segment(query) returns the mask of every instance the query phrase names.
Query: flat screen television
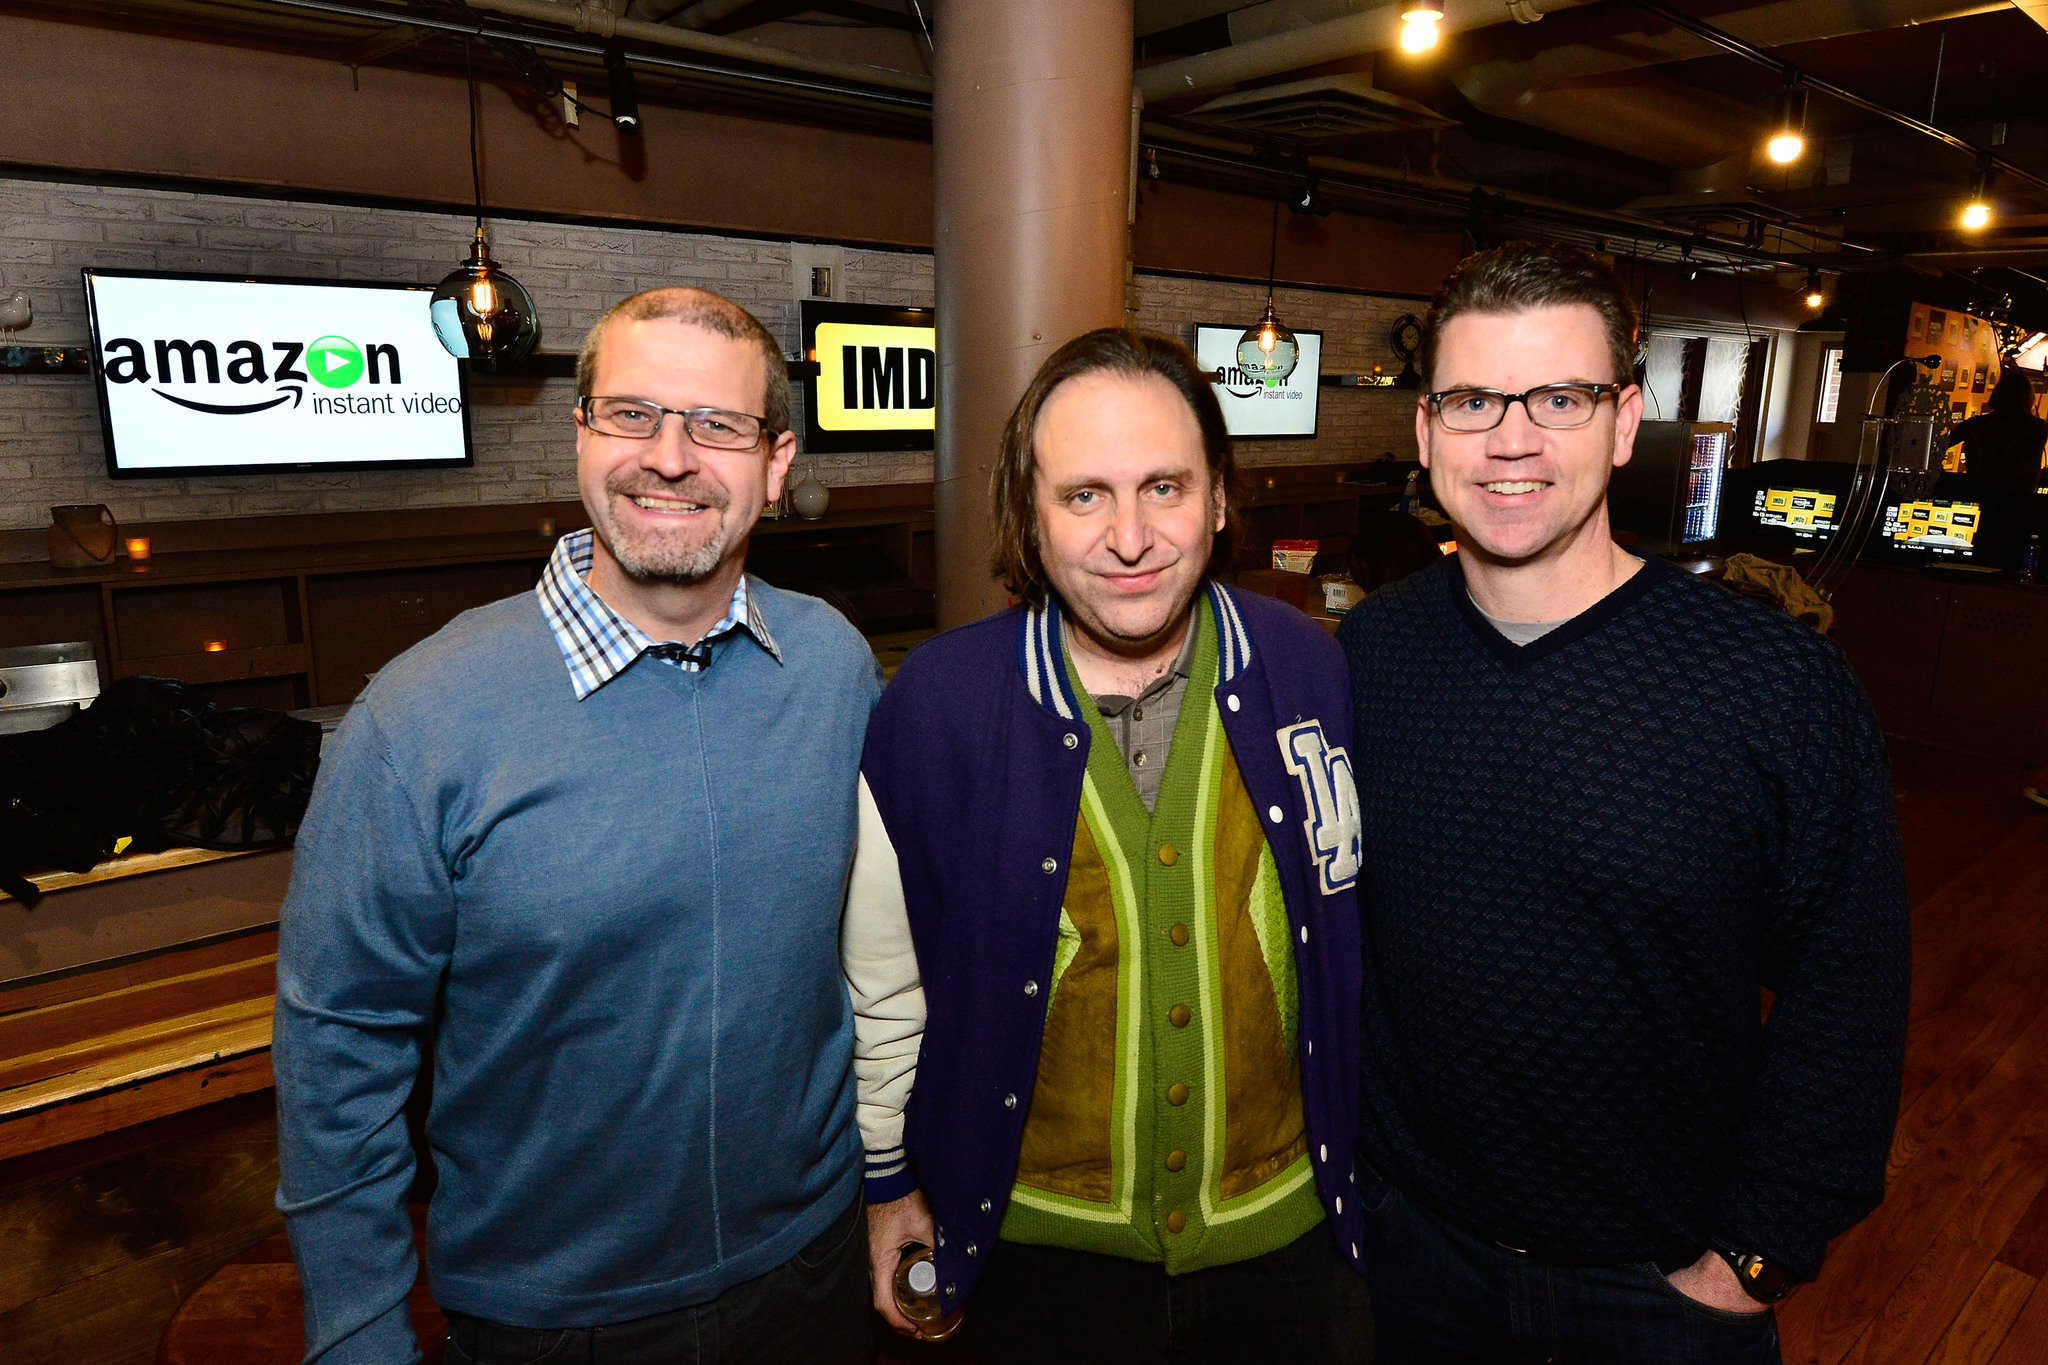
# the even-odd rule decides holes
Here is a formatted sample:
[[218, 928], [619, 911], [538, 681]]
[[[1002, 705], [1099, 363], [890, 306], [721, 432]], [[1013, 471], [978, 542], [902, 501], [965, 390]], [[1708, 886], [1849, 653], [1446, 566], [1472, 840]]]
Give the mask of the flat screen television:
[[121, 478], [375, 469], [453, 468], [472, 464], [465, 368], [439, 344], [429, 318], [430, 286], [86, 268], [83, 273], [91, 329], [92, 357], [110, 477]]
[[1851, 464], [1781, 459], [1727, 472], [1724, 477], [1718, 539], [1736, 545], [1819, 550], [1832, 539], [1848, 512], [1855, 470]]
[[1236, 437], [1271, 438], [1310, 438], [1316, 436], [1322, 332], [1299, 330], [1294, 332], [1299, 348], [1296, 367], [1287, 378], [1270, 385], [1248, 377], [1237, 368], [1235, 351], [1245, 329], [1243, 325], [1197, 325], [1196, 359], [1209, 372], [1230, 434]]
[[1905, 497], [1894, 495], [1887, 498], [1881, 521], [1872, 536], [1872, 548], [1894, 561], [1939, 564], [1974, 564], [1978, 556], [1978, 541], [1983, 519], [1982, 507], [1977, 501], [1963, 497]]

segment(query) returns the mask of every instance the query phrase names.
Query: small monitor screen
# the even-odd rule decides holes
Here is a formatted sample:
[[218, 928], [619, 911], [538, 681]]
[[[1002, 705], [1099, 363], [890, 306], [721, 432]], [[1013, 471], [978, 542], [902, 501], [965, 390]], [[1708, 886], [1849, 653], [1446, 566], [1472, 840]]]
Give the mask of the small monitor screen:
[[354, 469], [445, 468], [471, 464], [464, 369], [436, 338], [430, 316], [429, 287], [87, 269], [83, 271], [91, 325], [93, 358], [110, 474], [120, 477]]
[[1982, 515], [1978, 502], [1937, 498], [1899, 501], [1886, 505], [1879, 535], [1896, 551], [1932, 559], [1974, 559]]
[[1230, 435], [1238, 437], [1311, 437], [1316, 436], [1322, 335], [1319, 331], [1295, 331], [1299, 351], [1295, 369], [1284, 379], [1268, 383], [1244, 374], [1237, 366], [1236, 348], [1245, 331], [1243, 326], [1203, 325], [1197, 326], [1197, 360], [1209, 372]]
[[1767, 485], [1755, 492], [1754, 515], [1759, 526], [1781, 528], [1799, 540], [1826, 540], [1835, 530], [1838, 495], [1831, 491], [1800, 487]]
[[1769, 552], [1819, 551], [1829, 543], [1850, 511], [1855, 467], [1845, 463], [1779, 459], [1725, 471], [1717, 539], [1731, 546], [1748, 546]]

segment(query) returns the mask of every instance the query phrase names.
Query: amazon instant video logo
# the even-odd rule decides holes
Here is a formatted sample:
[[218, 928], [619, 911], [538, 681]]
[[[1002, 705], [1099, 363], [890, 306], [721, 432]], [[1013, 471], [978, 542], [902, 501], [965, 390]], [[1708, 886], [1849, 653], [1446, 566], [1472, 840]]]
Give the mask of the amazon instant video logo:
[[309, 385], [315, 386], [311, 410], [317, 415], [436, 414], [460, 411], [460, 399], [437, 394], [347, 393], [357, 386], [389, 388], [403, 383], [400, 351], [391, 343], [360, 344], [339, 335], [326, 335], [306, 342], [238, 340], [218, 346], [211, 340], [157, 339], [149, 346], [134, 338], [111, 338], [102, 349], [100, 364], [108, 384], [144, 384], [166, 401], [191, 410], [218, 415], [251, 415], [286, 405], [299, 408]]

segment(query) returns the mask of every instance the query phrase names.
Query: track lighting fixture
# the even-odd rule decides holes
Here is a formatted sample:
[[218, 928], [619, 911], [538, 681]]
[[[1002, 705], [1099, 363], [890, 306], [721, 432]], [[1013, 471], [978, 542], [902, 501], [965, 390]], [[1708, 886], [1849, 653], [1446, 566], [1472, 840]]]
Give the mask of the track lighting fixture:
[[1960, 222], [1962, 229], [1969, 231], [1980, 231], [1989, 225], [1992, 211], [1989, 195], [1992, 172], [1987, 158], [1980, 161], [1974, 176], [1970, 195], [1961, 213]]
[[634, 136], [639, 133], [640, 119], [635, 78], [626, 58], [623, 47], [615, 43], [606, 47], [604, 61], [608, 75], [611, 118], [621, 135]]
[[1318, 181], [1312, 177], [1303, 182], [1290, 201], [1289, 207], [1295, 214], [1311, 217], [1328, 217], [1331, 210], [1320, 198]]
[[1440, 0], [1412, 0], [1403, 9], [1399, 44], [1403, 51], [1413, 54], [1425, 52], [1437, 46], [1444, 13]]
[[1790, 164], [1801, 156], [1805, 148], [1805, 127], [1808, 91], [1795, 72], [1787, 71], [1783, 86], [1775, 97], [1771, 136], [1767, 145], [1767, 153], [1772, 161], [1781, 165]]

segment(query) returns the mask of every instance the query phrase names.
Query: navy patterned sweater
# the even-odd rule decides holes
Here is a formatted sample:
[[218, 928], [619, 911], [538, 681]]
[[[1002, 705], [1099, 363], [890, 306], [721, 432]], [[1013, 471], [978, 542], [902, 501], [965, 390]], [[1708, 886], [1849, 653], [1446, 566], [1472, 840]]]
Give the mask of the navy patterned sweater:
[[1880, 1203], [1901, 1082], [1910, 952], [1906, 896], [1885, 752], [1871, 710], [1836, 647], [1810, 628], [1653, 560], [1595, 607], [1524, 648], [1509, 643], [1476, 612], [1455, 556], [1355, 606], [1339, 633], [1354, 676], [1358, 783], [1366, 857], [1362, 1156], [1406, 1194], [1474, 1233], [1568, 1264], [1679, 1263], [1715, 1246], [1766, 1255], [1806, 1278], [1817, 1272], [1827, 1242]]

